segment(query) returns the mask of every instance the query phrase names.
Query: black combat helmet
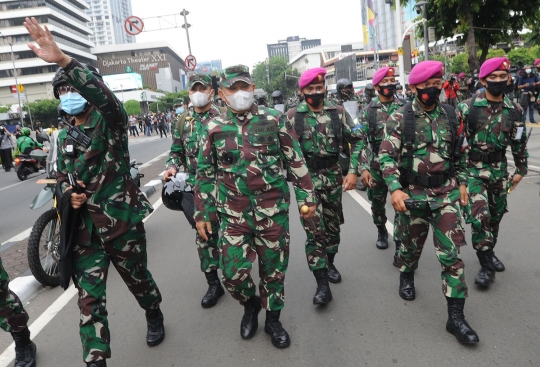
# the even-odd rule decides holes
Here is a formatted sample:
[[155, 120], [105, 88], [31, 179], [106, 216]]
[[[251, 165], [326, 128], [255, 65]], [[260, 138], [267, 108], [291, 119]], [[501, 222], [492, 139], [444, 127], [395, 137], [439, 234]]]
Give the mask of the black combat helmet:
[[399, 84], [397, 84], [396, 89], [397, 90], [403, 90], [403, 86]]
[[[338, 80], [336, 86], [338, 97], [343, 100], [352, 100], [354, 93], [354, 89], [353, 84], [350, 80], [346, 78], [343, 78]], [[343, 90], [346, 88], [350, 88], [349, 89], [348, 91]]]
[[273, 104], [283, 104], [283, 96], [281, 92], [277, 90], [273, 92], [271, 96], [272, 96]]
[[[55, 74], [52, 80], [53, 89], [53, 93], [56, 99], [61, 99], [59, 94], [58, 89], [61, 85], [69, 84], [62, 78], [64, 72], [63, 68], [59, 68]], [[91, 65], [81, 63], [82, 66], [88, 70], [98, 79], [103, 82], [103, 78], [99, 72], [99, 70]], [[82, 115], [86, 113], [90, 107], [90, 103], [87, 102], [85, 107], [79, 115]]]

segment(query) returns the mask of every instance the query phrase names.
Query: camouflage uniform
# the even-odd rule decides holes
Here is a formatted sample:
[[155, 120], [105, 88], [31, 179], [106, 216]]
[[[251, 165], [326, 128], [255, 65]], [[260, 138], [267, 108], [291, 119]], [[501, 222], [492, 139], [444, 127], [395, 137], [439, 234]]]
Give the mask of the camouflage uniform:
[[110, 358], [110, 335], [108, 327], [105, 292], [108, 268], [111, 261], [141, 307], [147, 310], [158, 309], [161, 301], [161, 295], [147, 267], [146, 240], [143, 218], [153, 210], [150, 204], [131, 178], [130, 173], [127, 128], [127, 115], [122, 104], [104, 84], [74, 59], [64, 70], [63, 79], [75, 88], [95, 107], [84, 125], [79, 127], [93, 140], [87, 150], [80, 146], [76, 146], [77, 158], [70, 158], [67, 154], [67, 130], [61, 130], [58, 139], [58, 165], [57, 180], [67, 187], [66, 174], [71, 173], [85, 184], [86, 202], [80, 211], [81, 218], [74, 234], [75, 245], [73, 255], [74, 280], [79, 292], [80, 324], [80, 334], [83, 345], [83, 358], [87, 362]]
[[[480, 108], [476, 125], [477, 132], [467, 138], [470, 145], [468, 190], [470, 197], [467, 220], [472, 226], [472, 241], [474, 249], [483, 252], [493, 250], [496, 243], [499, 231], [499, 226], [503, 216], [507, 211], [507, 195], [508, 181], [507, 161], [505, 153], [509, 144], [513, 155], [516, 169], [515, 173], [523, 176], [527, 174], [526, 126], [523, 122], [522, 108], [518, 104], [513, 105], [506, 95], [502, 102], [494, 109], [485, 97], [485, 92], [480, 92], [474, 101], [474, 105]], [[470, 99], [458, 104], [458, 110], [468, 128], [469, 125]], [[480, 154], [484, 155], [495, 152], [501, 152], [501, 160], [489, 163], [480, 161], [474, 156]], [[514, 108], [518, 109], [520, 121], [511, 121], [510, 111]], [[522, 127], [522, 133], [519, 138], [515, 139], [517, 127]]]
[[26, 328], [29, 317], [17, 295], [9, 289], [9, 277], [4, 268], [0, 258], [0, 328], [7, 332], [19, 332]]
[[307, 235], [305, 246], [308, 265], [311, 270], [323, 269], [327, 267], [327, 254], [337, 254], [340, 241], [340, 225], [344, 223], [342, 204], [342, 190], [343, 178], [341, 168], [338, 164], [338, 157], [341, 148], [340, 143], [336, 141], [336, 135], [333, 130], [331, 118], [331, 111], [336, 109], [342, 128], [343, 143], [351, 145], [350, 153], [351, 153], [348, 174], [356, 174], [368, 168], [367, 153], [361, 148], [366, 138], [363, 132], [359, 126], [354, 126], [351, 116], [341, 107], [324, 100], [324, 106], [322, 111], [316, 113], [310, 110], [305, 100], [287, 113], [290, 122], [294, 125], [296, 112], [303, 113], [305, 117], [303, 135], [300, 140], [300, 145], [309, 167], [312, 165], [308, 162], [318, 161], [322, 159], [329, 160], [335, 158], [335, 162], [331, 167], [319, 169], [309, 168], [309, 172], [318, 198], [317, 210], [314, 216], [307, 221], [301, 218], [301, 222]]
[[233, 114], [231, 110], [210, 121], [203, 135], [198, 159], [195, 221], [215, 222], [220, 218], [222, 235], [220, 242], [222, 258], [223, 283], [234, 298], [244, 303], [255, 295], [256, 288], [251, 276], [252, 264], [258, 254], [261, 282], [259, 286], [262, 306], [268, 310], [275, 311], [281, 310], [284, 305], [284, 279], [289, 257], [289, 208], [290, 196], [288, 184], [281, 171], [286, 166], [294, 186], [298, 205], [314, 205], [315, 198], [312, 183], [292, 127], [284, 115], [278, 111], [253, 104], [250, 111], [240, 115]]
[[[177, 172], [182, 164], [188, 173], [188, 182], [193, 188], [197, 185], [195, 180], [197, 165], [197, 160], [199, 151], [200, 137], [203, 134], [201, 130], [205, 128], [209, 121], [221, 113], [217, 106], [212, 105], [209, 111], [202, 114], [193, 112], [189, 112], [189, 117], [185, 119], [182, 137], [175, 126], [173, 138], [173, 143], [171, 147], [169, 156], [166, 163], [167, 168], [173, 167]], [[218, 246], [218, 240], [219, 222], [212, 222], [212, 234], [206, 242], [196, 231], [196, 243], [200, 261], [201, 271], [207, 273], [218, 270], [220, 256]]]
[[[362, 129], [367, 137], [371, 148], [371, 153], [369, 169], [372, 177], [372, 187], [367, 190], [368, 197], [372, 204], [371, 208], [373, 221], [377, 227], [382, 227], [386, 225], [387, 219], [385, 206], [388, 193], [388, 187], [383, 177], [379, 161], [379, 148], [385, 136], [385, 125], [389, 116], [398, 109], [403, 106], [403, 102], [396, 97], [391, 104], [381, 103], [379, 97], [375, 97], [372, 103], [362, 110], [358, 116], [358, 120]], [[375, 132], [370, 132], [369, 119], [370, 107], [377, 108], [377, 114], [376, 121], [377, 123]], [[397, 226], [398, 213], [396, 213], [394, 220], [394, 240], [399, 242], [398, 235], [398, 224]], [[367, 148], [362, 144], [362, 151]]]
[[464, 298], [468, 295], [464, 274], [464, 264], [459, 254], [459, 247], [466, 244], [463, 230], [460, 223], [461, 213], [459, 205], [460, 196], [459, 184], [467, 185], [467, 174], [465, 164], [465, 155], [455, 164], [456, 176], [446, 178], [444, 184], [438, 187], [430, 188], [409, 184], [406, 188], [401, 185], [399, 168], [404, 169], [412, 168], [412, 174], [433, 176], [451, 171], [452, 147], [452, 130], [445, 110], [437, 103], [436, 108], [429, 112], [424, 111], [416, 97], [412, 103], [412, 109], [415, 115], [416, 125], [416, 136], [413, 148], [413, 163], [409, 164], [410, 158], [403, 155], [402, 150], [406, 150], [402, 137], [404, 133], [404, 115], [405, 107], [400, 108], [389, 117], [386, 124], [386, 134], [379, 151], [379, 158], [384, 178], [390, 192], [401, 189], [411, 198], [427, 202], [429, 208], [425, 210], [411, 210], [400, 214], [399, 223], [399, 231], [402, 243], [399, 253], [398, 266], [402, 273], [411, 273], [416, 270], [424, 244], [428, 234], [430, 223], [433, 229], [436, 254], [442, 267], [442, 290], [446, 297], [455, 298]]

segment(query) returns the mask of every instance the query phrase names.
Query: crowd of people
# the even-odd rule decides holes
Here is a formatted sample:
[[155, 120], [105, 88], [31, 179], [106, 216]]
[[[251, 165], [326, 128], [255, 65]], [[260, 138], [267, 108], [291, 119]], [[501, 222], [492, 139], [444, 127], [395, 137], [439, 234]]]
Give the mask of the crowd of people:
[[[343, 193], [356, 188], [359, 179], [367, 189], [377, 234], [376, 249], [389, 248], [385, 204], [389, 192], [394, 212], [394, 264], [399, 270], [398, 296], [407, 301], [416, 299], [415, 274], [430, 225], [441, 270], [442, 289], [448, 312], [446, 328], [462, 345], [479, 343], [479, 336], [464, 318], [464, 306], [468, 291], [459, 247], [466, 245], [463, 219], [472, 226], [472, 244], [481, 265], [474, 282], [487, 290], [504, 266], [494, 253], [508, 191], [516, 188], [527, 171], [526, 131], [522, 108], [505, 95], [511, 63], [505, 58], [492, 58], [482, 64], [477, 78], [484, 87], [468, 100], [452, 105], [440, 101], [442, 91], [455, 80], [443, 81], [444, 67], [440, 61], [425, 61], [415, 66], [409, 77], [410, 98], [401, 99], [393, 67], [378, 68], [373, 77], [370, 100], [356, 101], [352, 83], [342, 82], [335, 104], [327, 98], [324, 68], [308, 69], [297, 82], [302, 101], [283, 112], [276, 109], [285, 101], [281, 93], [273, 94], [274, 109], [254, 102], [255, 84], [247, 66], [237, 65], [223, 69], [217, 89], [208, 75], [191, 74], [188, 86], [191, 106], [176, 106], [173, 140], [164, 178], [174, 184], [163, 189], [163, 204], [172, 210], [184, 209], [185, 200], [191, 200], [192, 214], [185, 214], [194, 228], [194, 239], [208, 287], [200, 306], [213, 308], [226, 291], [244, 307], [239, 327], [241, 339], [251, 339], [257, 331], [259, 311], [266, 310], [264, 329], [277, 349], [290, 346], [291, 338], [279, 319], [285, 303], [284, 290], [289, 257], [291, 196], [288, 181], [293, 185], [298, 212], [306, 237], [306, 262], [315, 279], [314, 306], [323, 307], [333, 300], [330, 283], [339, 284], [346, 275], [337, 270], [341, 226], [345, 223], [342, 205]], [[147, 316], [146, 343], [151, 348], [165, 339], [164, 316], [160, 307], [162, 295], [147, 267], [146, 236], [143, 218], [154, 209], [129, 176], [129, 153], [126, 135], [138, 118], [127, 115], [121, 103], [105, 84], [98, 70], [64, 54], [47, 28], [39, 25], [35, 18], [26, 18], [24, 25], [35, 43], [28, 45], [40, 59], [60, 66], [53, 81], [54, 94], [62, 103], [64, 113], [73, 116], [70, 127], [58, 135], [57, 186], [59, 206], [69, 208], [67, 217], [62, 210], [62, 257], [60, 264], [61, 284], [66, 289], [72, 279], [79, 291], [80, 329], [84, 363], [89, 367], [104, 367], [111, 353], [105, 293], [108, 267], [111, 261]], [[16, 366], [35, 366], [36, 349], [27, 326], [28, 316], [17, 295], [8, 290], [9, 277], [1, 268], [1, 327], [12, 334], [16, 345]], [[509, 178], [505, 153], [510, 145], [516, 169]], [[260, 281], [258, 288], [251, 274], [253, 263], [258, 258]], [[158, 127], [167, 118], [153, 114], [145, 117]], [[180, 186], [176, 181], [182, 166], [188, 177]], [[340, 166], [340, 154], [349, 155], [347, 167]], [[221, 102], [215, 104], [216, 92]]]

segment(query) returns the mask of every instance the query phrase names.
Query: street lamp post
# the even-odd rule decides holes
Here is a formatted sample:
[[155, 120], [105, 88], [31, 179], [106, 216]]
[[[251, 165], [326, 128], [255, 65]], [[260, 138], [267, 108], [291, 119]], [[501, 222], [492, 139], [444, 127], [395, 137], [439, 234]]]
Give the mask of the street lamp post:
[[424, 23], [424, 60], [428, 60], [429, 58], [429, 39], [428, 35], [427, 14], [428, 16], [427, 9], [427, 5], [430, 3], [427, 1], [417, 1], [415, 6], [419, 7], [417, 8], [422, 8], [423, 14], [423, 19], [427, 20]]
[[[11, 55], [13, 66], [13, 70], [15, 81], [15, 85], [18, 87], [17, 73], [15, 65], [15, 59], [13, 49], [13, 43], [9, 40], [7, 36], [3, 35], [0, 31], [0, 34], [8, 43], [10, 47], [11, 51]], [[24, 126], [23, 122], [22, 113], [23, 113], [21, 101], [20, 96], [20, 92], [18, 91], [17, 90], [19, 108], [20, 110], [19, 116], [21, 124], [21, 126]]]
[[180, 14], [181, 15], [183, 15], [184, 19], [184, 25], [181, 26], [186, 29], [186, 33], [188, 45], [189, 54], [191, 55], [191, 49], [189, 35], [188, 29], [191, 25], [187, 23], [187, 18], [186, 16], [190, 13], [184, 9], [183, 10]]

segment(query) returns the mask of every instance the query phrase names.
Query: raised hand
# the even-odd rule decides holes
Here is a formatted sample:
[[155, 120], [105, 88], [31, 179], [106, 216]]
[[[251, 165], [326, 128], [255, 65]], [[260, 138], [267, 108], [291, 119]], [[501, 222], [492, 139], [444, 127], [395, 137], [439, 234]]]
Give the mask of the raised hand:
[[51, 63], [55, 63], [62, 67], [67, 66], [71, 60], [71, 58], [63, 53], [54, 40], [52, 35], [48, 29], [47, 26], [41, 27], [35, 18], [33, 16], [31, 19], [27, 17], [23, 23], [30, 35], [39, 47], [32, 43], [28, 43], [28, 47], [40, 58], [45, 61]]

